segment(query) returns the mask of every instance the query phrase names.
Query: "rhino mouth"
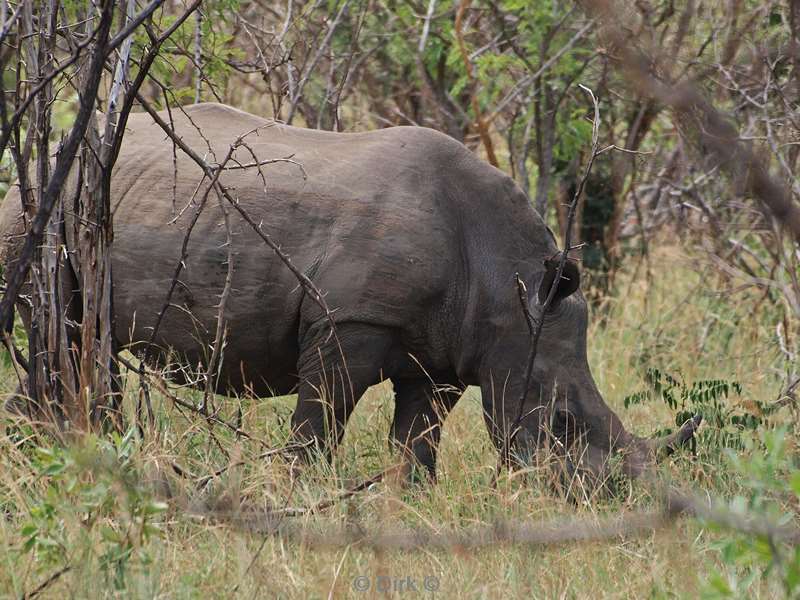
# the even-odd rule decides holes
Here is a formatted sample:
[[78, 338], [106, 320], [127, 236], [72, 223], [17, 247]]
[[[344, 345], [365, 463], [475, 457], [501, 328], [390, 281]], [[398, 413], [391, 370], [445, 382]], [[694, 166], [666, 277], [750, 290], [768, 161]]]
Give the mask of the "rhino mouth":
[[553, 411], [541, 435], [534, 441], [530, 435], [522, 435], [518, 441], [517, 455], [528, 465], [532, 464], [534, 454], [544, 446], [549, 456], [548, 462], [556, 473], [557, 487], [573, 495], [576, 488], [581, 490], [581, 497], [593, 496], [599, 493], [617, 495], [625, 482], [637, 479], [653, 471], [659, 461], [691, 443], [702, 421], [702, 415], [697, 415], [688, 420], [677, 430], [669, 435], [647, 438], [636, 437], [623, 430], [614, 441], [610, 439], [605, 443], [597, 443], [598, 434], [592, 435], [586, 426], [582, 426], [571, 412], [559, 409]]

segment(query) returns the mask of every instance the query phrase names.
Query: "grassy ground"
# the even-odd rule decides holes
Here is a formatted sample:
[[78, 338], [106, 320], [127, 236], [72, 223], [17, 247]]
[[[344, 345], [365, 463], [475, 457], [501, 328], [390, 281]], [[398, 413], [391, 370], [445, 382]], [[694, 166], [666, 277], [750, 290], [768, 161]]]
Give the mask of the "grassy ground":
[[[388, 586], [398, 596], [430, 596], [471, 598], [521, 596], [547, 598], [620, 597], [694, 597], [715, 592], [713, 573], [729, 579], [743, 574], [729, 567], [717, 548], [731, 535], [688, 519], [641, 537], [539, 549], [509, 545], [478, 551], [375, 551], [354, 545], [326, 550], [258, 532], [259, 521], [203, 517], [209, 508], [235, 515], [243, 511], [311, 505], [334, 495], [350, 483], [388, 466], [395, 460], [386, 445], [393, 399], [389, 384], [374, 387], [358, 407], [333, 466], [316, 465], [293, 483], [282, 459], [256, 459], [262, 449], [257, 442], [237, 439], [218, 425], [210, 436], [206, 423], [180, 411], [155, 393], [157, 422], [142, 441], [92, 439], [63, 450], [41, 438], [27, 437], [28, 428], [11, 428], [0, 439], [0, 595], [14, 597], [30, 591], [68, 567], [43, 590], [41, 597], [277, 597], [287, 598], [372, 597]], [[645, 388], [645, 369], [655, 367], [691, 383], [710, 379], [741, 383], [741, 394], [732, 392], [723, 399], [724, 407], [752, 413], [756, 402], [774, 402], [783, 386], [783, 364], [768, 304], [754, 311], [755, 296], [716, 294], [718, 284], [679, 251], [670, 249], [654, 256], [652, 281], [623, 272], [618, 293], [591, 322], [589, 359], [600, 390], [630, 429], [644, 436], [673, 423], [676, 412], [660, 400], [625, 407], [622, 399]], [[576, 506], [555, 495], [535, 474], [501, 479], [495, 490], [489, 484], [496, 459], [483, 425], [477, 390], [469, 390], [448, 420], [443, 434], [438, 485], [401, 490], [382, 483], [317, 515], [291, 518], [289, 525], [317, 529], [354, 522], [368, 529], [399, 525], [449, 530], [515, 519], [534, 521], [559, 517], [600, 518], [617, 510], [650, 507], [650, 493], [638, 484], [622, 496]], [[733, 476], [721, 449], [701, 444], [697, 456], [674, 456], [663, 468], [664, 475], [685, 486], [725, 498], [749, 493], [744, 478]], [[294, 397], [266, 401], [242, 400], [243, 428], [275, 446], [285, 441]], [[244, 466], [234, 466], [199, 491], [189, 478], [175, 475], [172, 463], [199, 477], [242, 459]], [[748, 595], [770, 597], [782, 590], [769, 574], [757, 570]], [[13, 372], [6, 366], [0, 381], [6, 391], [13, 387]], [[790, 423], [790, 412], [772, 414], [772, 423]], [[235, 415], [237, 401], [227, 401], [225, 414]], [[137, 388], [132, 379], [129, 397], [133, 406]], [[793, 429], [786, 436], [793, 448]], [[784, 509], [797, 509], [784, 499]]]

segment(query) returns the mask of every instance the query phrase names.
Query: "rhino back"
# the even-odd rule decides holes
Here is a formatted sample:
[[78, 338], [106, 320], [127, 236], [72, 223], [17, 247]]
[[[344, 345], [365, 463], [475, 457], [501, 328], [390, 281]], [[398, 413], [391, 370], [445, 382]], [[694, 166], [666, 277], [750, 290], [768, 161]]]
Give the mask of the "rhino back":
[[[223, 105], [203, 104], [172, 111], [172, 122], [179, 136], [210, 163], [223, 161], [232, 143], [247, 134], [220, 179], [242, 207], [323, 292], [338, 321], [362, 321], [397, 330], [404, 357], [409, 351], [428, 368], [453, 368], [465, 376], [484, 343], [479, 330], [508, 308], [514, 272], [540, 268], [541, 257], [554, 249], [554, 241], [524, 195], [512, 180], [445, 135], [424, 128], [398, 127], [366, 133], [341, 134], [283, 126]], [[120, 343], [135, 345], [149, 341], [173, 278], [187, 231], [209, 184], [199, 166], [174, 145], [148, 114], [132, 114], [111, 182], [115, 237], [113, 251], [115, 330]], [[322, 318], [320, 307], [305, 296], [295, 277], [230, 205], [234, 278], [226, 309], [227, 333], [223, 383], [238, 389], [249, 383], [256, 393], [288, 390], [294, 384], [299, 341], [305, 329]], [[220, 202], [212, 191], [188, 241], [187, 259], [155, 340], [160, 347], [174, 349], [192, 365], [203, 363], [212, 340], [227, 268], [228, 247]], [[1, 252], [7, 265], [22, 234], [18, 193], [12, 189], [0, 208]], [[284, 159], [255, 169], [251, 163]]]
[[[440, 318], [461, 265], [459, 219], [450, 213], [444, 173], [473, 158], [463, 146], [434, 131], [418, 128], [397, 128], [360, 134], [327, 133], [279, 125], [222, 105], [204, 104], [187, 109], [191, 120], [173, 111], [177, 133], [209, 162], [221, 162], [239, 135], [258, 129], [244, 138], [247, 145], [239, 148], [220, 179], [243, 208], [323, 292], [338, 321], [362, 321], [395, 328], [421, 353], [440, 354], [434, 360], [444, 361], [440, 329], [450, 326]], [[171, 283], [186, 232], [208, 184], [198, 166], [171, 143], [147, 114], [132, 115], [112, 180], [115, 237], [114, 266], [116, 328], [119, 339], [139, 342], [148, 340]], [[298, 341], [303, 329], [322, 317], [320, 308], [303, 295], [295, 277], [237, 213], [228, 205], [232, 225], [234, 277], [226, 312], [229, 339], [225, 359], [232, 369], [250, 368], [249, 380], [263, 377], [272, 383], [294, 372]], [[202, 363], [202, 351], [213, 337], [219, 296], [224, 286], [228, 254], [225, 228], [219, 200], [212, 191], [190, 237], [188, 255], [171, 303], [181, 307], [168, 309], [155, 341]], [[287, 159], [258, 167], [238, 168], [270, 159]]]

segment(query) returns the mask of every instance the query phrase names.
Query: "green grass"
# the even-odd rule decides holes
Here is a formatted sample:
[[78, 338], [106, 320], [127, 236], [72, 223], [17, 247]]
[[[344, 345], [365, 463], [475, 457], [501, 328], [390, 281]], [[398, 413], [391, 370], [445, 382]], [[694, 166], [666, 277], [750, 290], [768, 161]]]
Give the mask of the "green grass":
[[[419, 590], [389, 595], [432, 596], [423, 586], [436, 582], [439, 596], [473, 598], [693, 597], [712, 592], [711, 575], [740, 576], [748, 569], [734, 569], [716, 548], [732, 534], [709, 529], [691, 518], [642, 537], [542, 548], [502, 545], [482, 550], [375, 551], [355, 545], [322, 549], [276, 536], [266, 537], [241, 521], [209, 518], [208, 511], [230, 512], [309, 506], [394, 463], [387, 441], [393, 402], [390, 384], [375, 386], [359, 404], [333, 465], [315, 464], [294, 481], [282, 459], [255, 460], [262, 447], [215, 426], [211, 436], [206, 422], [178, 410], [155, 393], [157, 422], [142, 441], [88, 439], [63, 451], [45, 438], [25, 438], [28, 428], [9, 428], [0, 438], [0, 596], [16, 597], [31, 590], [64, 567], [70, 566], [40, 597], [151, 597], [180, 598], [211, 597], [280, 598], [374, 597], [378, 585], [397, 588], [411, 581]], [[688, 382], [717, 378], [741, 383], [743, 393], [730, 395], [726, 402], [745, 411], [754, 401], [773, 402], [782, 390], [785, 362], [777, 345], [769, 306], [753, 314], [755, 295], [721, 296], [714, 292], [716, 283], [677, 249], [657, 253], [653, 281], [621, 274], [618, 295], [601, 308], [603, 323], [595, 314], [590, 331], [590, 363], [599, 388], [629, 429], [644, 436], [672, 423], [675, 414], [662, 402], [650, 402], [623, 409], [623, 398], [642, 389], [648, 366], [679, 374]], [[495, 489], [489, 485], [497, 457], [485, 432], [477, 390], [469, 389], [448, 420], [442, 438], [438, 485], [404, 489], [381, 483], [316, 515], [291, 518], [291, 525], [316, 530], [356, 523], [370, 530], [395, 526], [426, 527], [438, 530], [470, 528], [503, 520], [539, 521], [560, 517], [601, 518], [616, 511], [651, 507], [654, 499], [644, 485], [633, 485], [627, 494], [578, 506], [554, 494], [541, 473], [501, 478]], [[699, 447], [697, 456], [673, 455], [662, 468], [663, 474], [684, 487], [723, 498], [750, 494], [746, 479], [734, 476], [720, 448]], [[242, 399], [243, 428], [273, 446], [285, 442], [294, 397], [269, 400]], [[175, 474], [172, 463], [199, 477], [240, 459], [246, 460], [199, 491], [190, 479]], [[748, 596], [771, 597], [782, 590], [772, 573], [757, 569]], [[14, 388], [13, 372], [5, 366], [0, 381], [5, 392]], [[789, 409], [772, 415], [772, 424], [793, 424]], [[796, 499], [775, 497], [783, 511], [796, 511]], [[219, 400], [228, 418], [235, 414], [238, 400]], [[785, 436], [791, 451], [798, 437], [792, 427]], [[127, 398], [132, 406], [138, 389], [133, 377]], [[368, 578], [370, 592], [358, 592], [359, 577]]]

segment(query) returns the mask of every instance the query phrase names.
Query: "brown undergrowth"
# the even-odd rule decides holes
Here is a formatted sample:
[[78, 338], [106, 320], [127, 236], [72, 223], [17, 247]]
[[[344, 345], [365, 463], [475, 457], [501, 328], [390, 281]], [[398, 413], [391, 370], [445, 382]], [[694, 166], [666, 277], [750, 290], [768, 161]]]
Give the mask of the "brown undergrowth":
[[[287, 444], [294, 397], [214, 399], [222, 420], [238, 424], [239, 431], [180, 407], [155, 386], [151, 390], [155, 420], [141, 439], [135, 428], [116, 438], [90, 438], [66, 449], [4, 417], [5, 432], [0, 437], [0, 588], [3, 595], [18, 596], [39, 590], [39, 597], [297, 597], [374, 597], [377, 593], [477, 597], [690, 597], [715, 594], [717, 578], [744, 577], [717, 549], [731, 534], [700, 519], [665, 519], [635, 530], [606, 530], [622, 515], [665, 516], [657, 488], [644, 481], [626, 485], [616, 497], [568, 498], [553, 489], [553, 470], [544, 465], [500, 477], [492, 487], [496, 455], [485, 431], [477, 390], [469, 388], [444, 427], [437, 485], [401, 486], [390, 476], [352, 490], [374, 473], [391, 472], [398, 460], [387, 443], [393, 404], [390, 382], [372, 388], [354, 413], [343, 443], [330, 465], [322, 460], [298, 472], [282, 454], [268, 450]], [[747, 413], [755, 401], [773, 404], [785, 388], [784, 358], [775, 338], [768, 307], [753, 315], [741, 298], [718, 295], [714, 282], [698, 272], [696, 261], [675, 248], [659, 249], [657, 276], [650, 281], [622, 273], [619, 294], [596, 309], [590, 332], [590, 359], [595, 379], [610, 405], [636, 433], [646, 435], [671, 424], [676, 414], [666, 403], [655, 401], [624, 406], [624, 399], [643, 388], [648, 367], [679, 374], [687, 383], [712, 379], [738, 382], [742, 391], [724, 397], [725, 407]], [[695, 453], [672, 456], [662, 467], [661, 476], [699, 497], [731, 498], [750, 494], [746, 478], [737, 477], [722, 448], [701, 444]], [[513, 524], [535, 525], [543, 523], [555, 537], [582, 527], [578, 542], [532, 544], [529, 540], [501, 535]], [[788, 425], [783, 437], [791, 450], [796, 442], [792, 404], [786, 402], [768, 418], [769, 427]], [[784, 589], [772, 574], [758, 570], [749, 592], [768, 598]], [[135, 374], [130, 375], [127, 396], [131, 420], [139, 388]], [[764, 454], [763, 446], [744, 444], [734, 452], [745, 458]], [[172, 390], [185, 401], [199, 405], [203, 391]], [[796, 510], [796, 500], [778, 496], [771, 499], [790, 514]], [[1, 376], [4, 390], [11, 391], [15, 376], [7, 363]], [[451, 544], [418, 543], [421, 535], [439, 539], [450, 535]], [[764, 427], [743, 432], [743, 438], [757, 439]], [[378, 543], [404, 535], [405, 545]]]

